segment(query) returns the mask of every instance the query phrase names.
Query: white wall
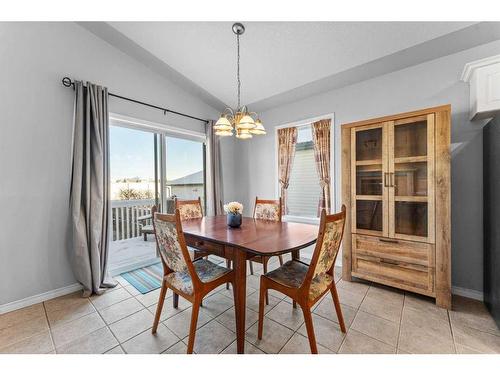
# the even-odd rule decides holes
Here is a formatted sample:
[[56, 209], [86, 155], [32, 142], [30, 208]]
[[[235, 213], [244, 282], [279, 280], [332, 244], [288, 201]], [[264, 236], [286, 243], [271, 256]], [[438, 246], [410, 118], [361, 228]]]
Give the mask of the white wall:
[[482, 206], [483, 202], [482, 181], [482, 123], [471, 123], [468, 119], [468, 107], [469, 89], [467, 84], [459, 81], [460, 74], [466, 62], [500, 53], [500, 40], [488, 44], [349, 86], [266, 111], [260, 115], [269, 134], [264, 137], [257, 137], [249, 141], [239, 142], [241, 150], [238, 162], [241, 179], [237, 187], [240, 192], [239, 197], [248, 208], [256, 197], [273, 197], [275, 193], [274, 136], [273, 126], [335, 112], [335, 133], [337, 141], [335, 155], [337, 207], [341, 204], [340, 179], [340, 125], [344, 123], [450, 103], [452, 107], [452, 280], [453, 286], [479, 291], [483, 290], [483, 243]]
[[[173, 84], [74, 23], [0, 23], [0, 252], [0, 305], [69, 285], [75, 282], [68, 260], [67, 239], [73, 97], [73, 90], [62, 87], [61, 80], [63, 76], [92, 81], [108, 87], [111, 92], [153, 103], [203, 118], [217, 118], [218, 112]], [[110, 97], [110, 111], [129, 116], [204, 132], [203, 123], [170, 115], [164, 116], [161, 112]], [[224, 159], [223, 172], [226, 182], [234, 179], [233, 159]], [[224, 140], [224, 154], [233, 152], [232, 140]]]

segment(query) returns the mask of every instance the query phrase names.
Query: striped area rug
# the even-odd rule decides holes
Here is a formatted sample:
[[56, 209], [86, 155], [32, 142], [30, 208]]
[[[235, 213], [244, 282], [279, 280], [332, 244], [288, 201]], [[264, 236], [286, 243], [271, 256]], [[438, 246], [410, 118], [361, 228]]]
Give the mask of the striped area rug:
[[131, 271], [127, 272], [121, 274], [121, 276], [139, 291], [140, 293], [145, 294], [153, 290], [157, 289], [161, 287], [161, 282], [163, 275], [163, 270], [161, 262]]

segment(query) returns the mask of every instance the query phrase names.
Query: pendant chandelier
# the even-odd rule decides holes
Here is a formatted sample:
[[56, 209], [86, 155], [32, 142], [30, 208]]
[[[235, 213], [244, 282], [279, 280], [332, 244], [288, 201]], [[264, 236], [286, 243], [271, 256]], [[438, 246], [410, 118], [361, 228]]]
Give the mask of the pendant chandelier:
[[226, 108], [214, 126], [215, 134], [221, 136], [232, 136], [233, 132], [238, 139], [250, 139], [254, 135], [265, 135], [266, 133], [265, 129], [256, 112], [249, 112], [246, 106], [241, 106], [240, 98], [241, 96], [240, 63], [240, 36], [246, 31], [242, 23], [235, 23], [232, 27], [233, 32], [236, 36], [237, 40], [237, 109]]

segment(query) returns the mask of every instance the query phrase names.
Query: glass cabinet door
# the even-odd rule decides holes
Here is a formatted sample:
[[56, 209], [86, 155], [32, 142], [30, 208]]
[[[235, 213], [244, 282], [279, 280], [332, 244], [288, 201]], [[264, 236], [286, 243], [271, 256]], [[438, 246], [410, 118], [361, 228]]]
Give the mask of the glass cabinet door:
[[386, 198], [387, 192], [384, 185], [387, 183], [386, 169], [387, 165], [386, 138], [385, 124], [370, 125], [365, 127], [355, 128], [351, 130], [351, 156], [352, 164], [351, 169], [352, 193], [352, 231], [355, 233], [363, 233], [381, 235], [387, 235], [388, 231], [387, 210]]
[[434, 115], [427, 115], [391, 122], [388, 128], [389, 148], [389, 237], [429, 242], [434, 241], [433, 222], [434, 197], [433, 193], [434, 165]]

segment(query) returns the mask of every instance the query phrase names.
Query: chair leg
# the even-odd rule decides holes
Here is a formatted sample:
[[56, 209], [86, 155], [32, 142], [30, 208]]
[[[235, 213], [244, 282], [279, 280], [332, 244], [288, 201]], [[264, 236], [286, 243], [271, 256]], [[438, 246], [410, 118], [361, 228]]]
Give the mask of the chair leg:
[[250, 274], [253, 275], [254, 275], [253, 264], [253, 262], [251, 261], [249, 261], [250, 269]]
[[[267, 272], [267, 264], [269, 260], [269, 257], [263, 257], [263, 263], [262, 261], [263, 267], [263, 271], [265, 275]], [[265, 299], [266, 305], [269, 305], [269, 294], [266, 288]]]
[[331, 292], [336, 312], [341, 330], [344, 333], [346, 333], [346, 329], [342, 312], [338, 295], [335, 283], [334, 282], [332, 283]]
[[278, 256], [279, 260], [280, 266], [282, 266], [284, 262], [283, 263], [283, 259], [282, 255], [280, 255]]
[[173, 295], [173, 306], [174, 308], [178, 308], [179, 295], [174, 292]]
[[154, 320], [154, 323], [152, 329], [152, 333], [155, 334], [159, 323], [164, 301], [168, 288], [165, 281], [164, 282], [163, 280], [161, 289], [158, 303]]
[[316, 342], [313, 325], [312, 316], [311, 312], [309, 307], [301, 305], [301, 306], [303, 313], [308, 337], [310, 346], [310, 349], [312, 354], [318, 354], [318, 352]]
[[263, 277], [261, 275], [260, 282], [260, 286], [259, 307], [259, 311], [258, 332], [258, 340], [262, 339], [263, 330], [264, 308], [264, 302], [265, 296], [267, 292], [267, 286]]
[[187, 350], [187, 354], [192, 354], [193, 350], [195, 337], [198, 318], [199, 310], [201, 301], [201, 297], [200, 299], [195, 299], [194, 303], [193, 303], [191, 319], [189, 334]]
[[[231, 261], [230, 259], [226, 259], [226, 268], [230, 268], [231, 266]], [[230, 282], [226, 283], [226, 289], [229, 290], [229, 287], [230, 283], [228, 283]]]

